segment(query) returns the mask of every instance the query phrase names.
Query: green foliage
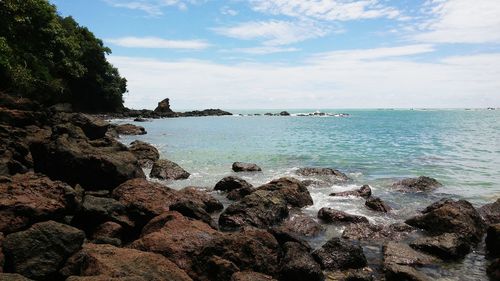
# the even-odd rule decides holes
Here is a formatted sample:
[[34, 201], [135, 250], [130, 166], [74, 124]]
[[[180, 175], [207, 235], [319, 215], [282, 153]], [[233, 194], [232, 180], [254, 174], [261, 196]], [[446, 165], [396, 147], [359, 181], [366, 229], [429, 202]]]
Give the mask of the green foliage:
[[106, 59], [106, 54], [110, 54], [110, 49], [104, 46], [102, 41], [94, 36], [87, 28], [79, 26], [77, 22], [71, 17], [63, 18], [57, 14], [56, 8], [46, 0], [0, 0], [0, 90], [33, 99], [46, 104], [51, 104], [59, 102], [71, 102], [75, 109], [86, 111], [116, 111], [123, 107], [122, 95], [126, 90], [126, 80], [119, 75], [118, 70], [111, 65]]

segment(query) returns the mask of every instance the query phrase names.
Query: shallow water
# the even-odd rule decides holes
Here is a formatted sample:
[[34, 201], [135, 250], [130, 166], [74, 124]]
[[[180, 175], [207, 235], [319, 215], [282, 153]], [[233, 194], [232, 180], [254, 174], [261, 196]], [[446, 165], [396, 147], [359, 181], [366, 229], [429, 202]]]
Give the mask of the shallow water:
[[[371, 222], [387, 224], [404, 220], [432, 202], [444, 197], [465, 198], [477, 206], [492, 202], [500, 197], [500, 111], [474, 110], [324, 110], [333, 113], [349, 113], [350, 117], [320, 117], [238, 116], [162, 119], [137, 124], [146, 127], [147, 135], [122, 137], [121, 141], [127, 144], [136, 139], [151, 143], [160, 150], [162, 157], [176, 162], [193, 175], [187, 180], [165, 183], [171, 187], [199, 186], [210, 189], [223, 177], [231, 174], [231, 164], [236, 161], [256, 163], [264, 169], [262, 173], [243, 173], [242, 177], [256, 186], [283, 176], [296, 176], [294, 172], [297, 168], [309, 166], [331, 167], [346, 172], [355, 181], [345, 186], [332, 186], [321, 188], [309, 188], [315, 204], [303, 210], [314, 217], [321, 207], [331, 207], [368, 217]], [[443, 269], [429, 271], [434, 278], [444, 280], [481, 280], [485, 279], [483, 254], [479, 251], [467, 257], [463, 263], [450, 265]], [[395, 211], [388, 215], [380, 215], [365, 208], [363, 200], [354, 197], [338, 198], [327, 196], [332, 192], [357, 188], [363, 184], [370, 184], [374, 195], [380, 197], [392, 206]], [[438, 179], [444, 186], [431, 193], [410, 194], [396, 192], [390, 189], [390, 184], [398, 178], [425, 175]], [[341, 235], [342, 227], [329, 227], [322, 237], [309, 241], [315, 246], [319, 246], [329, 237]], [[238, 113], [264, 113], [256, 111], [233, 112]], [[291, 111], [291, 113], [312, 112], [307, 110]], [[119, 123], [131, 120], [114, 120]]]

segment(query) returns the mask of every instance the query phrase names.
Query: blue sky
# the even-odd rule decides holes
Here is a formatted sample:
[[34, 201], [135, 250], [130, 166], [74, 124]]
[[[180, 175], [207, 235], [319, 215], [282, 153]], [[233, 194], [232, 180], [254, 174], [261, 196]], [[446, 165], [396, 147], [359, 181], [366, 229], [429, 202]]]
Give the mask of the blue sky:
[[227, 108], [359, 108], [398, 107], [500, 107], [500, 0], [402, 0], [396, 1], [374, 0], [236, 0], [225, 1], [205, 0], [52, 0], [63, 16], [71, 15], [82, 25], [88, 27], [114, 51], [108, 58], [129, 81], [129, 92], [125, 96], [126, 106], [134, 108], [154, 108], [159, 100], [169, 97], [174, 108], [183, 109], [216, 107]]

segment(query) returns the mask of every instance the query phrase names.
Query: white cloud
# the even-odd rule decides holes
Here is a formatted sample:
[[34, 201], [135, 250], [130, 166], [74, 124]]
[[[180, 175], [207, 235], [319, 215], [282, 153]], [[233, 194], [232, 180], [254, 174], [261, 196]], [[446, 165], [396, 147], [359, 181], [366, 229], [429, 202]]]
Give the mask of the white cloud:
[[158, 101], [166, 97], [171, 98], [173, 108], [207, 108], [211, 107], [232, 108], [340, 108], [373, 107], [475, 107], [500, 106], [500, 53], [450, 57], [433, 62], [423, 62], [415, 61], [406, 56], [430, 51], [430, 46], [413, 45], [398, 47], [348, 51], [318, 55], [298, 65], [254, 63], [247, 63], [228, 65], [204, 61], [165, 61], [148, 59], [110, 56], [110, 60], [128, 80], [130, 93], [125, 97], [126, 106], [134, 108], [154, 108]]
[[288, 21], [270, 20], [268, 21], [253, 21], [241, 23], [237, 25], [229, 27], [218, 27], [212, 29], [217, 33], [229, 37], [246, 40], [253, 40], [257, 39], [264, 40], [263, 44], [269, 46], [284, 45], [303, 41], [307, 39], [315, 38], [324, 36], [329, 32], [327, 28], [321, 27], [314, 23], [309, 21], [294, 22]]
[[224, 15], [235, 16], [239, 14], [240, 13], [236, 10], [232, 9], [231, 8], [227, 6], [223, 6], [220, 10], [220, 12]]
[[427, 10], [426, 13], [431, 18], [426, 20], [418, 26], [421, 32], [412, 39], [423, 42], [446, 43], [500, 43], [500, 1], [494, 0], [431, 0], [426, 3]]
[[131, 9], [134, 10], [139, 10], [145, 12], [151, 16], [159, 16], [163, 15], [162, 8], [169, 7], [176, 7], [181, 10], [186, 10], [189, 4], [197, 4], [201, 2], [205, 2], [207, 0], [134, 0], [132, 1], [128, 0], [124, 1], [120, 0], [104, 0], [105, 2], [114, 7]]
[[287, 47], [265, 46], [257, 46], [259, 47], [239, 48], [238, 48], [222, 50], [224, 52], [232, 52], [248, 54], [255, 55], [263, 55], [279, 53], [294, 52], [299, 51], [299, 48]]
[[250, 0], [253, 10], [276, 15], [283, 15], [302, 18], [306, 17], [319, 20], [330, 20], [345, 21], [363, 19], [386, 18], [396, 18], [402, 15], [396, 8], [388, 7], [376, 0], [351, 0], [347, 1], [343, 0]]
[[169, 40], [156, 37], [123, 37], [121, 38], [114, 38], [108, 39], [105, 41], [118, 46], [132, 48], [147, 48], [170, 49], [184, 49], [197, 50], [209, 48], [210, 44], [205, 41], [201, 40]]

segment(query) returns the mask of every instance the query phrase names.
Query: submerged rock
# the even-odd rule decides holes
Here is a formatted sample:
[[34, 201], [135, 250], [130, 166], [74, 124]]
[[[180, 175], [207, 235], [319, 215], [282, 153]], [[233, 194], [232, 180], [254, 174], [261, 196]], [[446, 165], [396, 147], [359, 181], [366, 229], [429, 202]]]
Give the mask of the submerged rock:
[[500, 199], [498, 199], [494, 202], [489, 204], [487, 204], [479, 208], [478, 211], [484, 220], [488, 225], [492, 224], [496, 224], [500, 223]]
[[232, 170], [235, 172], [253, 172], [262, 171], [262, 169], [257, 165], [252, 163], [234, 162], [232, 165]]
[[142, 135], [147, 134], [147, 133], [144, 127], [131, 124], [119, 124], [121, 125], [116, 125], [114, 128], [119, 135]]
[[283, 257], [280, 262], [280, 267], [279, 272], [280, 280], [293, 281], [300, 281], [304, 280], [313, 281], [324, 281], [324, 276], [321, 267], [314, 259], [312, 255], [309, 253], [309, 249], [298, 243], [294, 242], [288, 242], [283, 245]]
[[143, 167], [150, 167], [158, 160], [160, 156], [158, 151], [155, 147], [148, 143], [136, 140], [130, 144], [129, 150], [135, 155], [138, 160], [140, 165]]
[[328, 223], [367, 223], [369, 222], [367, 218], [363, 216], [354, 215], [341, 211], [330, 208], [324, 207], [319, 210], [318, 214], [318, 218]]
[[320, 263], [322, 268], [326, 270], [338, 270], [362, 268], [367, 265], [367, 261], [361, 246], [357, 245], [350, 241], [339, 238], [332, 238], [320, 248], [314, 251], [313, 254], [314, 258]]
[[365, 202], [365, 206], [374, 211], [387, 213], [388, 212], [392, 210], [392, 208], [379, 198], [377, 197], [368, 197]]
[[431, 191], [443, 185], [436, 180], [436, 179], [424, 176], [421, 176], [416, 178], [407, 178], [400, 181], [393, 183], [392, 187], [401, 191], [408, 192], [422, 192]]
[[27, 230], [6, 235], [3, 245], [6, 259], [7, 271], [19, 273], [27, 277], [35, 279], [53, 279], [68, 257], [80, 249], [85, 237], [84, 232], [73, 227], [52, 221], [35, 224]]
[[422, 237], [417, 239], [410, 244], [412, 247], [419, 250], [436, 256], [446, 260], [453, 259], [459, 259], [465, 257], [471, 250], [471, 245], [467, 241], [456, 234], [450, 233], [446, 233], [437, 236], [427, 237]]
[[144, 252], [135, 249], [119, 248], [111, 245], [101, 244], [92, 244], [84, 244], [82, 249], [71, 257], [60, 272], [64, 277], [75, 276], [93, 276], [103, 278], [99, 280], [113, 280], [112, 277], [117, 277], [138, 278], [136, 280], [160, 280], [183, 281], [193, 281], [188, 275], [174, 263], [159, 254]]
[[372, 194], [371, 189], [369, 185], [363, 185], [363, 186], [358, 189], [359, 190], [354, 190], [339, 192], [335, 192], [330, 194], [330, 196], [357, 196], [365, 198], [369, 198], [371, 195]]
[[150, 176], [155, 178], [169, 180], [173, 180], [186, 179], [191, 175], [177, 164], [169, 160], [163, 159], [155, 161], [152, 167], [150, 174]]
[[78, 206], [77, 195], [74, 189], [62, 182], [58, 181], [53, 181], [43, 175], [31, 173], [19, 174], [14, 176], [8, 180], [0, 183], [0, 232], [9, 233], [21, 230], [36, 222], [50, 219], [59, 220], [71, 213]]
[[416, 229], [404, 223], [400, 223], [392, 224], [388, 226], [382, 225], [375, 225], [368, 223], [358, 223], [356, 224], [350, 224], [346, 226], [342, 234], [342, 238], [353, 240], [360, 240], [373, 242], [374, 241], [380, 242], [381, 241], [399, 241], [407, 238], [410, 233], [415, 231]]

